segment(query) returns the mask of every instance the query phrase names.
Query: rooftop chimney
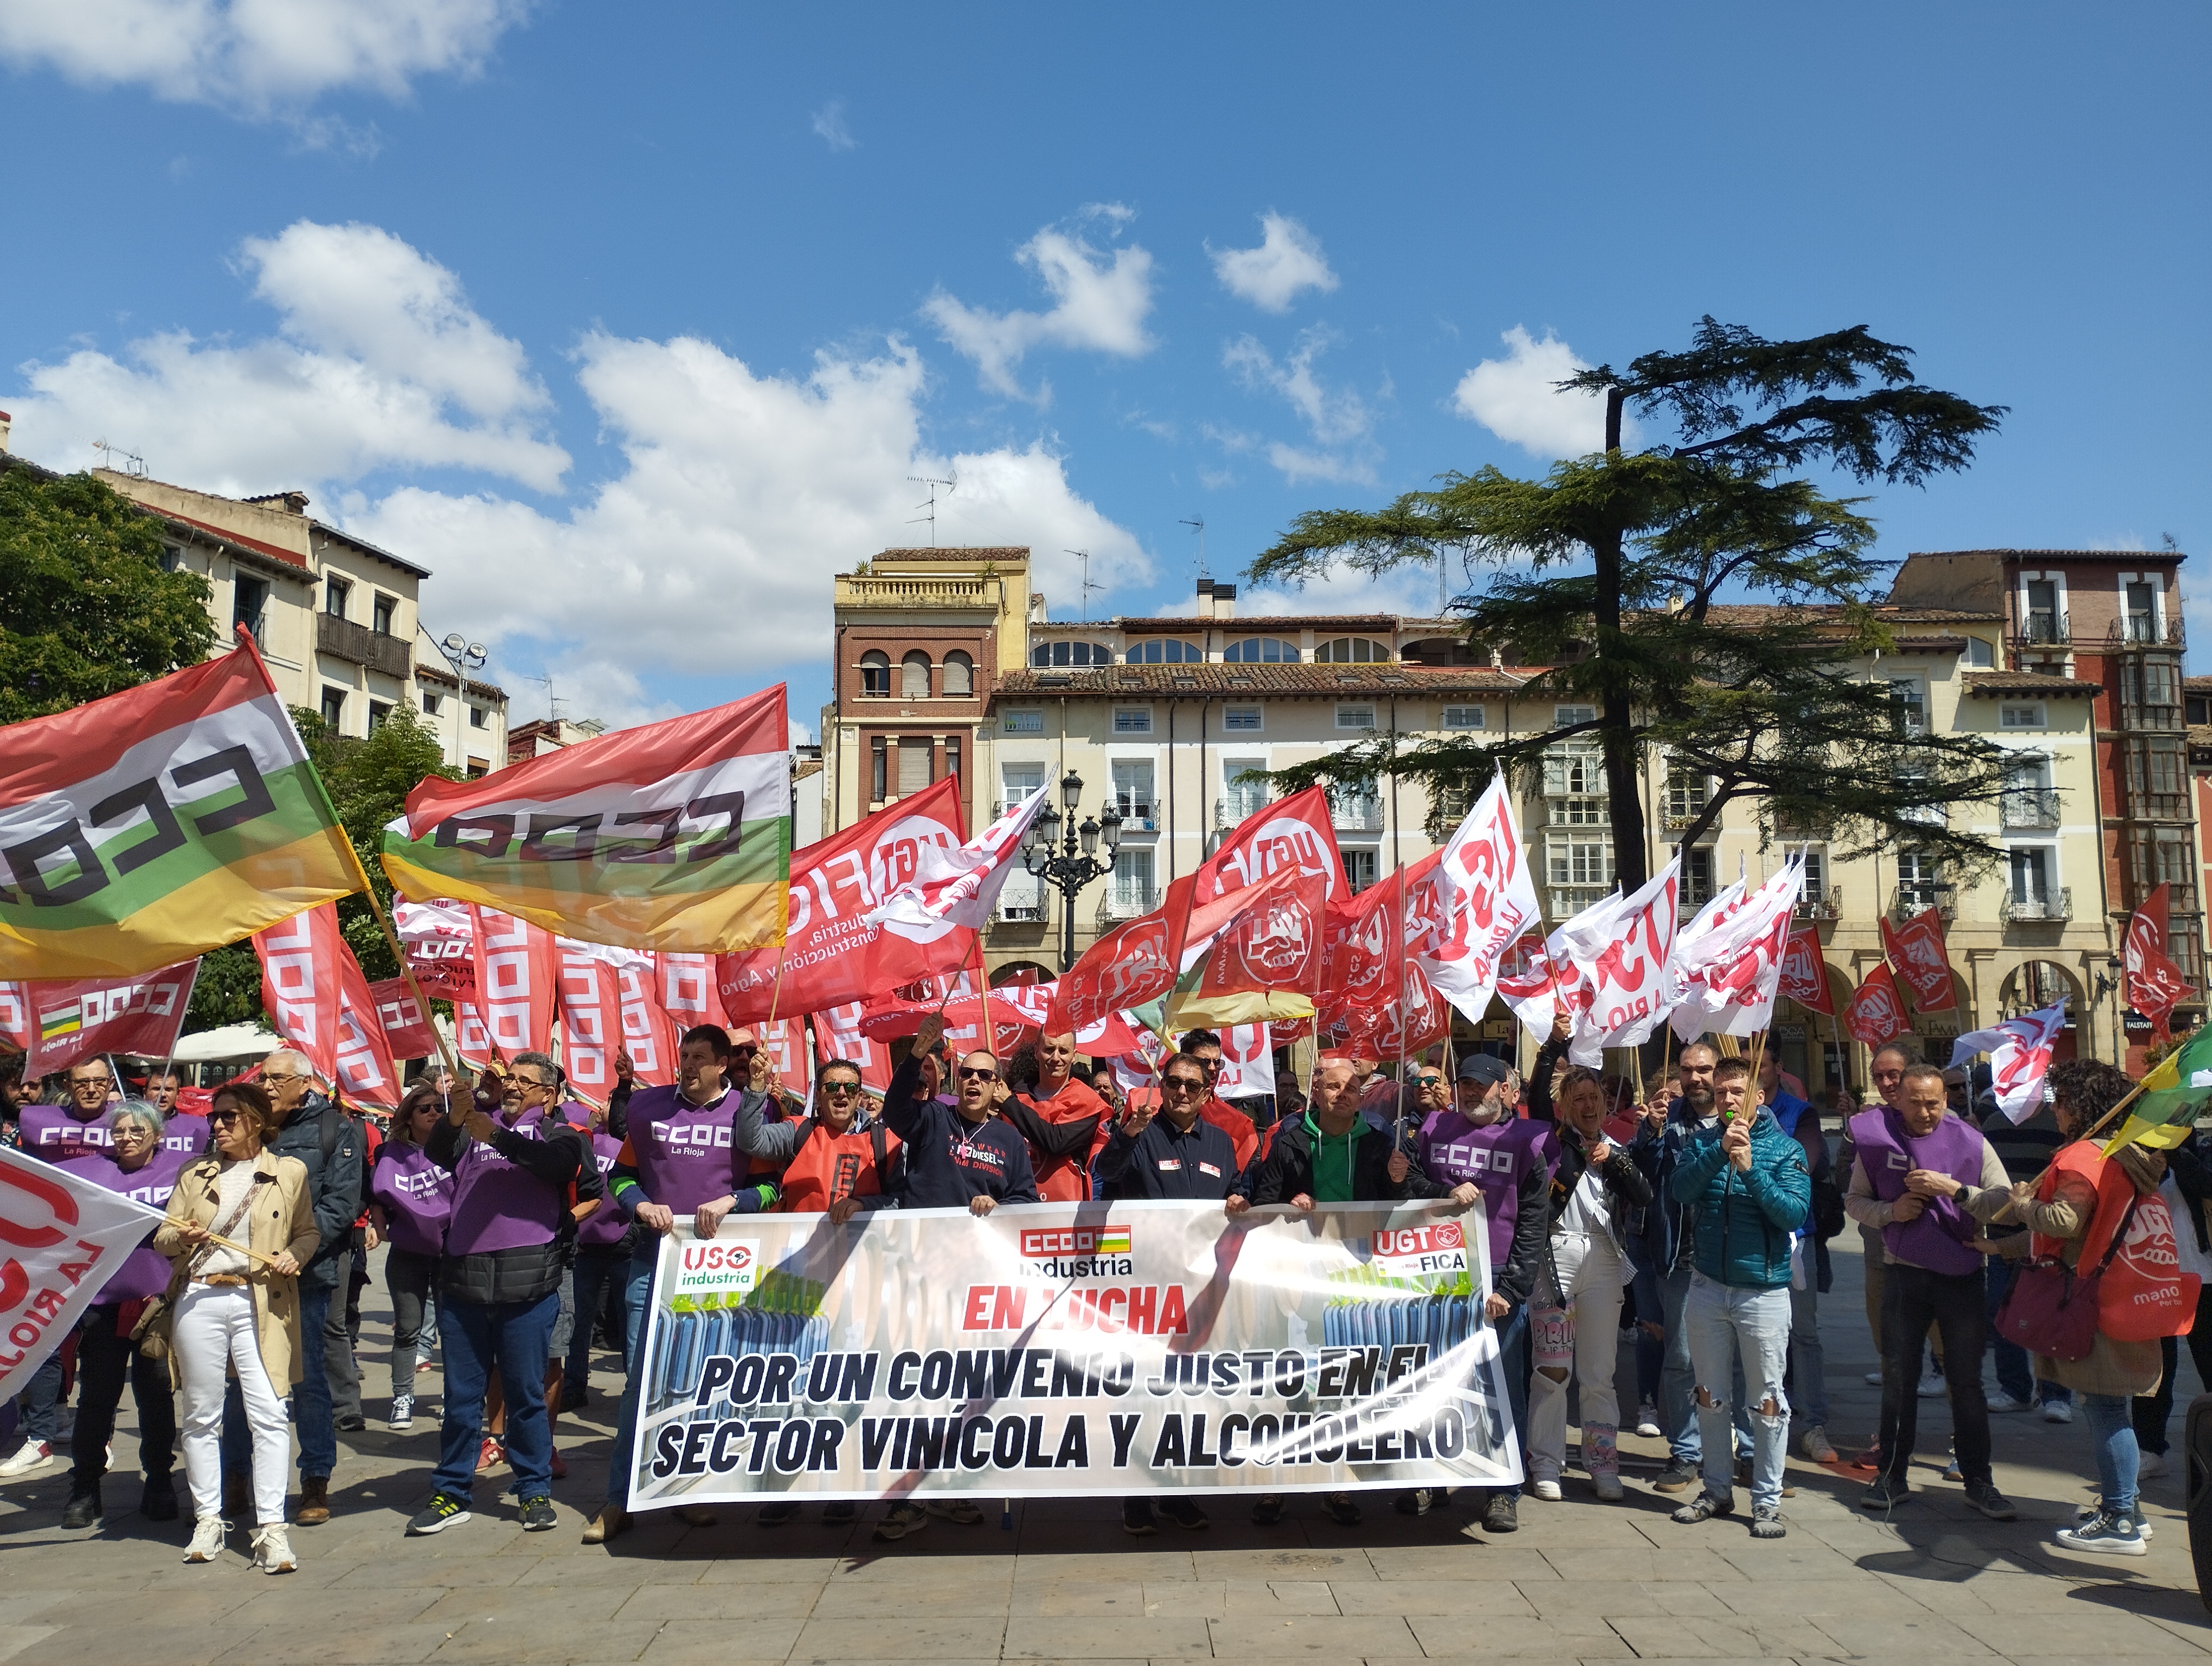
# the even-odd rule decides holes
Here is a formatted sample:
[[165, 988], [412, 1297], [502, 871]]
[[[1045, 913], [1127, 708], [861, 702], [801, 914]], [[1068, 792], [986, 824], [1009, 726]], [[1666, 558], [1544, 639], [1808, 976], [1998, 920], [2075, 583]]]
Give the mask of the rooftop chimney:
[[297, 515], [304, 515], [311, 499], [304, 490], [293, 489], [246, 497], [245, 502], [273, 508]]
[[0, 455], [9, 453], [12, 419], [9, 414], [0, 410]]
[[1211, 578], [1202, 577], [1196, 581], [1197, 615], [1200, 619], [1211, 619], [1216, 617], [1216, 585]]
[[1225, 621], [1232, 617], [1234, 602], [1237, 593], [1235, 585], [1217, 582], [1213, 587], [1214, 617]]

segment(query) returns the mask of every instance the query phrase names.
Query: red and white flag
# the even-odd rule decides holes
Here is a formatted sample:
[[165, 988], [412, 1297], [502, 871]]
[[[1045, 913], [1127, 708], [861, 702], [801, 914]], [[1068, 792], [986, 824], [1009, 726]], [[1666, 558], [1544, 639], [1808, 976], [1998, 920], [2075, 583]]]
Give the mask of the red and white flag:
[[650, 956], [634, 962], [625, 961], [617, 965], [622, 1041], [632, 1061], [635, 1080], [638, 1085], [658, 1086], [675, 1085], [678, 1077], [677, 1057], [680, 1031], [659, 998], [659, 972]]
[[368, 985], [368, 994], [394, 1060], [428, 1058], [440, 1052], [439, 1043], [427, 1012], [407, 987], [405, 979], [395, 977]]
[[1679, 856], [1633, 895], [1607, 898], [1558, 927], [1552, 939], [1589, 986], [1589, 1006], [1575, 1021], [1580, 1049], [1570, 1047], [1578, 1063], [1593, 1050], [1640, 1044], [1650, 1036], [1668, 1014], [1663, 982], [1676, 933], [1679, 893]]
[[1484, 792], [1443, 852], [1433, 878], [1411, 885], [1407, 952], [1418, 959], [1433, 988], [1472, 1023], [1480, 1023], [1486, 1015], [1508, 951], [1526, 933], [1541, 932], [1541, 915], [1527, 851], [1502, 774]]
[[1980, 1053], [1990, 1054], [1992, 1090], [2000, 1108], [2014, 1126], [2024, 1122], [2042, 1105], [2044, 1082], [2052, 1060], [2055, 1041], [2065, 1025], [2065, 999], [2057, 1004], [1958, 1037], [1954, 1042], [1949, 1063], [1954, 1069], [1964, 1067]]
[[483, 905], [471, 904], [476, 1006], [500, 1055], [509, 1059], [524, 1051], [551, 1052], [559, 991], [560, 969], [553, 933], [531, 921]]
[[474, 1000], [476, 989], [473, 913], [468, 905], [448, 900], [416, 902], [396, 898], [393, 916], [396, 934], [405, 953], [409, 967], [426, 996], [453, 1000]]
[[1164, 906], [1099, 938], [1070, 970], [1056, 981], [1051, 1027], [1055, 1032], [1082, 1030], [1121, 1011], [1137, 1009], [1170, 994], [1182, 970], [1257, 902], [1273, 900], [1304, 882], [1279, 872], [1275, 878], [1206, 900], [1193, 900], [1195, 876], [1181, 879], [1169, 886]]
[[14, 1051], [28, 1053], [34, 1033], [31, 1016], [30, 984], [21, 982], [0, 982], [0, 1042]]
[[1886, 915], [1878, 921], [1888, 964], [1911, 992], [1915, 1009], [1924, 1012], [1952, 1010], [1956, 1006], [1956, 994], [1940, 911], [1930, 905], [1899, 927], [1893, 928]]
[[351, 1104], [388, 1110], [396, 1110], [403, 1095], [396, 1055], [382, 1026], [370, 987], [353, 951], [341, 936], [338, 942], [341, 999], [336, 1062], [337, 1084]]
[[106, 1285], [160, 1219], [162, 1213], [52, 1164], [0, 1146], [0, 1404], [10, 1401], [69, 1335]]
[[1808, 1011], [1835, 1017], [1836, 1008], [1817, 928], [1809, 925], [1792, 930], [1785, 947], [1781, 974], [1780, 992]]
[[1888, 964], [1878, 964], [1860, 985], [1845, 1010], [1843, 1020], [1845, 1030], [1856, 1039], [1870, 1047], [1882, 1046], [1909, 1030], [1903, 1003]]
[[273, 1026], [288, 1045], [307, 1058], [314, 1072], [353, 1103], [383, 1109], [395, 1108], [401, 1095], [392, 1054], [367, 981], [337, 921], [336, 903], [323, 903], [254, 935], [252, 942], [263, 970], [262, 1004]]
[[893, 890], [864, 918], [890, 935], [916, 944], [936, 943], [957, 930], [978, 931], [989, 923], [1006, 879], [1022, 860], [1023, 840], [1047, 804], [1049, 787], [1040, 787], [1021, 803], [1012, 806], [974, 838], [951, 848], [933, 845], [922, 848], [914, 874]]
[[617, 1056], [623, 1043], [620, 959], [649, 968], [651, 957], [641, 952], [612, 950], [567, 939], [556, 939], [560, 1018], [560, 1061], [570, 1090], [576, 1097], [603, 1109], [617, 1082]]
[[1795, 905], [1802, 887], [1802, 858], [1794, 857], [1756, 891], [1747, 895], [1740, 881], [1721, 894], [1678, 937], [1668, 967], [1674, 1031], [1686, 1043], [1708, 1032], [1746, 1037], [1766, 1028], [1771, 1020]]
[[1602, 1065], [1602, 1047], [1595, 1042], [1586, 1018], [1595, 996], [1590, 985], [1570, 959], [1556, 930], [1548, 939], [1525, 936], [1510, 949], [1501, 967], [1497, 992], [1531, 1036], [1540, 1043], [1548, 1040], [1557, 1012], [1564, 1006], [1571, 1014], [1570, 1061], [1595, 1068]]
[[2154, 888], [2130, 919], [2122, 945], [2127, 1005], [2150, 1019], [2156, 1037], [2168, 1037], [2170, 1015], [2174, 1006], [2194, 994], [2186, 977], [2167, 952], [2169, 919], [2169, 886], [2163, 882]]
[[807, 1043], [805, 1018], [779, 1018], [751, 1026], [781, 1088], [811, 1104], [813, 1079], [811, 1049]]
[[695, 1026], [711, 1024], [733, 1029], [721, 1004], [716, 980], [716, 957], [708, 954], [660, 952], [655, 958], [659, 976], [659, 1002], [676, 1027], [678, 1036]]
[[167, 1058], [173, 1053], [185, 1018], [199, 962], [196, 959], [158, 971], [126, 977], [112, 976], [57, 982], [33, 982], [20, 986], [28, 990], [32, 1043], [25, 1067], [25, 1081], [35, 1082], [40, 1076], [66, 1069], [78, 1061], [109, 1053]]

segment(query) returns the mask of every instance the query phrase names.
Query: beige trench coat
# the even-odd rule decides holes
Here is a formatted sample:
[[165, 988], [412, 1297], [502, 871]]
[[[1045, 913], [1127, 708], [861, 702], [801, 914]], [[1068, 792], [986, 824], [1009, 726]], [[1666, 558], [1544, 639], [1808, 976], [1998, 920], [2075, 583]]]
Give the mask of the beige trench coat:
[[[301, 1161], [264, 1151], [255, 1158], [256, 1180], [243, 1228], [228, 1235], [270, 1256], [289, 1250], [303, 1266], [319, 1247], [319, 1235], [307, 1195], [307, 1171]], [[296, 1277], [283, 1279], [257, 1262], [248, 1270], [261, 1361], [271, 1383], [282, 1393], [301, 1378], [301, 1308]], [[165, 1213], [173, 1217], [215, 1227], [220, 1211], [218, 1183], [222, 1161], [212, 1154], [197, 1160], [183, 1170]], [[157, 1230], [153, 1246], [173, 1262], [168, 1297], [173, 1305], [183, 1293], [188, 1250], [175, 1227], [165, 1225]], [[173, 1347], [169, 1358], [172, 1388], [181, 1390], [180, 1365]]]

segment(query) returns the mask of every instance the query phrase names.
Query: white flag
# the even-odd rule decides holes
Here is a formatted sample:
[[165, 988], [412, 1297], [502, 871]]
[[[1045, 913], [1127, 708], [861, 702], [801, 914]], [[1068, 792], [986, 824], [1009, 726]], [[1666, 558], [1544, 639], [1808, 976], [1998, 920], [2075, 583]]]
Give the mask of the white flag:
[[42, 1161], [0, 1146], [0, 1403], [16, 1395], [76, 1325], [82, 1314], [161, 1217], [161, 1213]]
[[1006, 879], [1020, 863], [1023, 839], [1046, 805], [1048, 788], [1041, 787], [1022, 803], [1009, 809], [977, 836], [955, 849], [927, 845], [921, 853], [913, 877], [885, 896], [882, 904], [864, 916], [866, 922], [915, 942], [933, 941], [957, 928], [979, 929], [989, 923]]
[[1632, 896], [1605, 899], [1559, 927], [1552, 940], [1589, 983], [1589, 1008], [1576, 1017], [1577, 1038], [1586, 1028], [1593, 1038], [1583, 1049], [1633, 1046], [1647, 1040], [1668, 1014], [1666, 972], [1676, 935], [1679, 893], [1679, 856]]
[[1990, 1053], [1993, 1077], [1992, 1088], [2000, 1108], [2015, 1126], [2026, 1122], [2043, 1103], [2043, 1088], [2056, 1038], [2064, 1025], [2066, 1000], [2063, 996], [2057, 1005], [1956, 1038], [1949, 1067], [1961, 1068], [1978, 1053]]
[[1447, 846], [1432, 876], [1407, 896], [1405, 948], [1434, 988], [1473, 1024], [1483, 1021], [1507, 952], [1526, 933], [1541, 930], [1541, 916], [1526, 848], [1502, 774], [1484, 791]]
[[1741, 881], [1717, 897], [1678, 936], [1668, 969], [1674, 1031], [1686, 1043], [1709, 1031], [1746, 1037], [1766, 1027], [1771, 1019], [1795, 908], [1802, 887], [1802, 855], [1792, 857], [1757, 891], [1746, 895]]

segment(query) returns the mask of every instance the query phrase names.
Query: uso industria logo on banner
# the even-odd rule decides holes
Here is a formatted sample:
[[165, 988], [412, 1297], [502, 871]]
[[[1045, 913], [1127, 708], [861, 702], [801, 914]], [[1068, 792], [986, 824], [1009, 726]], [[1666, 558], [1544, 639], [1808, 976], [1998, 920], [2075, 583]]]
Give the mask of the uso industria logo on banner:
[[951, 1210], [872, 1212], [839, 1226], [817, 1215], [748, 1217], [744, 1239], [697, 1241], [682, 1225], [663, 1243], [647, 1334], [635, 1468], [624, 1483], [631, 1508], [779, 1494], [856, 1499], [975, 1491], [993, 1497], [1516, 1484], [1521, 1469], [1492, 1330], [1480, 1318], [1490, 1276], [1480, 1213], [1433, 1204], [1326, 1206], [1310, 1215], [1267, 1209], [1228, 1221], [1218, 1207], [1176, 1201], [1006, 1207], [984, 1219]]

